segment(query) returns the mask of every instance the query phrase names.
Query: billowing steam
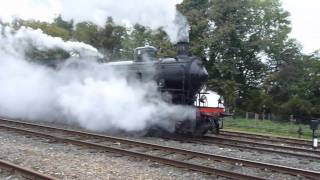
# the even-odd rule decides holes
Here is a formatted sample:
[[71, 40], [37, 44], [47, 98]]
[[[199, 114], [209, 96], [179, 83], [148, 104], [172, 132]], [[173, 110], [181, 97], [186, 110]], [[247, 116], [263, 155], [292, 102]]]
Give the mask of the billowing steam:
[[95, 56], [99, 56], [98, 52], [92, 46], [77, 42], [65, 42], [59, 38], [54, 38], [44, 34], [39, 30], [34, 30], [27, 28], [22, 28], [15, 33], [9, 27], [0, 27], [0, 115], [5, 116], [34, 120], [51, 121], [61, 121], [78, 124], [87, 129], [100, 131], [109, 130], [139, 131], [154, 125], [158, 125], [172, 130], [174, 128], [172, 119], [181, 120], [188, 118], [194, 118], [195, 114], [193, 109], [181, 106], [171, 105], [162, 99], [161, 95], [157, 92], [157, 88], [155, 82], [142, 83], [137, 80], [128, 81], [124, 72], [120, 72], [108, 66], [96, 63], [95, 58], [71, 58], [66, 62], [60, 65], [58, 69], [55, 69], [40, 65], [27, 60], [25, 56], [30, 46], [40, 50], [54, 48], [61, 48], [67, 51], [85, 52], [89, 52]]
[[[2, 8], [0, 8], [4, 17], [2, 18], [10, 19], [13, 15], [18, 17], [36, 19], [44, 21], [49, 21], [53, 19], [54, 15], [61, 14], [62, 18], [68, 20], [72, 19], [76, 22], [86, 21], [90, 21], [103, 26], [108, 16], [109, 17], [113, 17], [115, 23], [123, 25], [132, 25], [137, 23], [155, 29], [162, 28], [168, 35], [172, 43], [175, 43], [179, 41], [188, 41], [188, 34], [189, 26], [185, 17], [178, 12], [175, 5], [181, 2], [181, 0], [66, 0], [40, 0], [42, 1], [34, 0], [11, 0], [10, 2], [1, 4]], [[13, 11], [7, 11], [11, 9]]]
[[56, 37], [52, 37], [43, 33], [40, 29], [36, 30], [32, 30], [29, 28], [22, 27], [17, 31], [13, 34], [11, 28], [3, 26], [0, 26], [1, 31], [2, 35], [0, 40], [1, 44], [0, 43], [1, 50], [9, 54], [17, 56], [18, 55], [24, 54], [32, 47], [33, 47], [39, 50], [47, 50], [56, 48], [60, 48], [67, 51], [72, 53], [76, 53], [82, 56], [95, 56], [99, 57], [103, 56], [97, 51], [97, 49], [91, 46], [84, 43], [78, 42], [70, 42], [72, 41], [65, 42], [60, 38]]

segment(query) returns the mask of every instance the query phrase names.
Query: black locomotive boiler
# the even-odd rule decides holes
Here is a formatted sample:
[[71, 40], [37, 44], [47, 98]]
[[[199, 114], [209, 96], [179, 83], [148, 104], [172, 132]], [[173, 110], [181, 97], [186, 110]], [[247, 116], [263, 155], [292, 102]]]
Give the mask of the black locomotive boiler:
[[194, 106], [197, 110], [195, 120], [186, 120], [176, 123], [176, 132], [186, 134], [190, 134], [195, 136], [199, 136], [203, 135], [210, 130], [218, 132], [222, 122], [221, 118], [223, 115], [224, 109], [219, 107], [207, 107], [203, 106], [205, 99], [205, 93], [200, 92], [206, 84], [208, 77], [208, 73], [201, 60], [189, 53], [189, 43], [185, 42], [179, 42], [177, 45], [177, 56], [170, 58], [161, 58], [157, 59], [156, 56], [157, 49], [151, 46], [140, 47], [135, 49], [134, 54], [134, 61], [129, 61], [111, 62], [107, 64], [120, 69], [125, 69], [142, 81], [151, 79], [157, 82], [159, 91], [171, 94], [171, 103], [176, 104]]

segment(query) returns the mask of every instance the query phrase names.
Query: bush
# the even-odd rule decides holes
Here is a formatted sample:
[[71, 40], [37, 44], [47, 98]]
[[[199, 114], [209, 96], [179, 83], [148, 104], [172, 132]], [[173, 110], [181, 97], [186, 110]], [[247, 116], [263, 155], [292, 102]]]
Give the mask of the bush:
[[291, 115], [291, 114], [295, 116], [296, 117], [306, 118], [310, 117], [312, 108], [312, 104], [309, 102], [297, 96], [293, 96], [293, 97], [289, 99], [289, 101], [281, 105], [282, 112], [287, 115]]

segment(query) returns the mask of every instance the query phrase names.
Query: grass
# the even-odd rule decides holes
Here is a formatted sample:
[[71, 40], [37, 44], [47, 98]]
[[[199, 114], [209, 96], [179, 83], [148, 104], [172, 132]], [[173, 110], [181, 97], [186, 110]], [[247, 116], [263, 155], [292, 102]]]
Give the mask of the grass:
[[283, 122], [267, 120], [244, 119], [241, 119], [225, 118], [224, 123], [224, 129], [229, 130], [242, 131], [252, 133], [267, 134], [277, 136], [281, 136], [293, 138], [299, 138], [298, 132], [297, 132], [300, 126], [302, 129], [302, 133], [301, 138], [310, 140], [312, 137], [312, 131], [309, 126], [309, 125], [296, 124], [288, 122]]

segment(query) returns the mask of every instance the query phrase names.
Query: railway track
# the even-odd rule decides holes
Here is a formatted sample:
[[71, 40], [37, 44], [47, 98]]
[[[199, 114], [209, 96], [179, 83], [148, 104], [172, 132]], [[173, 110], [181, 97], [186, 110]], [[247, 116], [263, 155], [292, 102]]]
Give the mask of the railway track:
[[253, 134], [234, 132], [226, 131], [222, 131], [222, 133], [217, 136], [208, 136], [204, 138], [204, 141], [208, 141], [208, 142], [212, 141], [213, 143], [220, 142], [229, 142], [233, 145], [243, 145], [255, 148], [262, 148], [266, 151], [270, 151], [270, 152], [274, 151], [278, 153], [291, 155], [295, 155], [307, 158], [312, 158], [320, 159], [320, 149], [313, 149], [311, 146], [312, 142], [304, 140], [287, 138], [282, 137], [266, 136]]
[[276, 136], [261, 135], [259, 134], [247, 133], [232, 131], [222, 130], [220, 134], [220, 136], [228, 137], [233, 138], [244, 138], [251, 139], [257, 141], [268, 141], [274, 143], [278, 143], [287, 144], [293, 146], [298, 146], [311, 148], [309, 147], [312, 145], [312, 141], [310, 140], [304, 140], [300, 139], [288, 138]]
[[[85, 132], [52, 127], [6, 119], [0, 119], [0, 128], [12, 131], [53, 140], [59, 142], [82, 146], [88, 147], [100, 150], [153, 161], [165, 164], [188, 169], [201, 172], [234, 179], [262, 179], [258, 172], [266, 173], [264, 177], [268, 177], [275, 173], [291, 177], [304, 177], [312, 179], [318, 179], [320, 176], [320, 172], [312, 171], [277, 165], [246, 160], [211, 154], [164, 146], [121, 138]], [[255, 171], [254, 175], [250, 175], [239, 172], [219, 169], [222, 164], [229, 169], [234, 169], [235, 166], [239, 168], [249, 168], [253, 171]]]
[[201, 143], [210, 145], [212, 144], [233, 147], [241, 149], [247, 149], [266, 152], [292, 156], [304, 158], [315, 159], [320, 159], [320, 150], [314, 149], [311, 148], [311, 141], [310, 141], [280, 137], [274, 137], [259, 135], [244, 133], [233, 132], [227, 131], [223, 131], [218, 135], [211, 135], [200, 138], [195, 138], [175, 137], [177, 136], [171, 137], [167, 137], [167, 139], [170, 139], [184, 142], [197, 143]]
[[219, 142], [225, 142], [226, 144], [237, 145], [242, 145], [245, 147], [253, 147], [267, 149], [274, 150], [277, 152], [281, 151], [284, 152], [293, 152], [297, 154], [314, 155], [311, 157], [319, 157], [320, 160], [320, 152], [319, 150], [315, 150], [311, 148], [298, 147], [294, 146], [290, 146], [282, 144], [275, 144], [263, 142], [259, 142], [246, 139], [228, 138], [217, 136], [205, 136], [207, 137], [203, 137], [200, 141], [204, 140], [203, 141], [214, 143]]
[[1, 160], [0, 161], [0, 169], [3, 169], [7, 171], [16, 173], [21, 175], [26, 178], [30, 179], [43, 180], [55, 180], [56, 178], [46, 175], [40, 173], [30, 169], [17, 165], [7, 161]]
[[210, 145], [214, 144], [223, 146], [232, 147], [240, 149], [245, 149], [263, 152], [280, 154], [282, 155], [302, 158], [315, 159], [320, 159], [320, 151], [318, 150], [309, 149], [305, 149], [301, 147], [294, 147], [282, 145], [278, 145], [265, 143], [256, 142], [247, 140], [241, 140], [233, 138], [228, 138], [217, 136], [207, 136], [200, 138], [191, 138], [172, 136], [174, 137], [171, 136], [167, 137], [162, 137], [164, 138], [179, 141], [181, 142], [198, 143]]

